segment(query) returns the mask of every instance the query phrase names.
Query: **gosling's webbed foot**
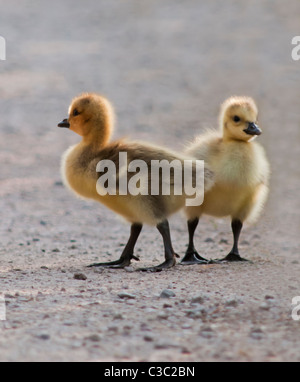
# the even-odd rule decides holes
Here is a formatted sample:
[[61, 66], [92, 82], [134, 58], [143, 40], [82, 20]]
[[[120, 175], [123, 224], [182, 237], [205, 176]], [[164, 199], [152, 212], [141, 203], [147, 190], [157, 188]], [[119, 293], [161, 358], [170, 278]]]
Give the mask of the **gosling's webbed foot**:
[[200, 256], [197, 252], [198, 251], [194, 251], [190, 252], [187, 252], [185, 256], [181, 262], [180, 261], [180, 265], [187, 265], [204, 264], [209, 264], [210, 262], [210, 261]]
[[109, 268], [122, 269], [130, 265], [130, 261], [121, 260], [120, 258], [120, 260], [104, 263], [95, 263], [88, 266], [88, 268], [101, 267], [105, 268]]
[[104, 263], [95, 263], [88, 266], [88, 268], [97, 267], [103, 267], [115, 269], [122, 269], [131, 265], [131, 259], [133, 259], [137, 261], [140, 261], [140, 259], [134, 256], [131, 256], [131, 258], [122, 258], [122, 257], [118, 260], [110, 262]]
[[251, 261], [248, 260], [243, 258], [238, 254], [233, 253], [229, 253], [225, 258], [217, 260], [217, 262], [221, 263], [228, 262], [246, 262], [250, 263]]
[[157, 266], [153, 267], [146, 268], [142, 268], [138, 269], [138, 271], [147, 272], [160, 272], [164, 270], [169, 269], [175, 266], [176, 265], [176, 261], [175, 256], [176, 256], [175, 254], [173, 259], [171, 259], [167, 260], [163, 263]]

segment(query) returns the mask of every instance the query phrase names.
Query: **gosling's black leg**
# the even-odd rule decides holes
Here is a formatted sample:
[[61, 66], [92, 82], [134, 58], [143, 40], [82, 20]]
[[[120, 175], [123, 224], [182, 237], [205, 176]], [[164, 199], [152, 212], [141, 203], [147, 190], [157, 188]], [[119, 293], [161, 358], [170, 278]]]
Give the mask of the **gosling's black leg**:
[[163, 238], [165, 251], [165, 262], [159, 265], [154, 267], [146, 268], [139, 269], [140, 271], [159, 272], [165, 269], [173, 268], [176, 264], [176, 257], [178, 257], [173, 248], [171, 238], [170, 230], [168, 221], [167, 220], [162, 223], [158, 225], [157, 226], [157, 230], [158, 229]]
[[189, 242], [188, 248], [184, 257], [180, 264], [183, 265], [205, 264], [209, 264], [209, 261], [200, 256], [196, 250], [194, 244], [194, 237], [196, 229], [199, 223], [199, 219], [197, 217], [196, 219], [188, 221]]
[[131, 234], [128, 242], [119, 260], [111, 262], [105, 263], [100, 263], [92, 264], [88, 267], [104, 267], [121, 269], [126, 267], [130, 265], [132, 259], [139, 261], [139, 259], [138, 258], [134, 256], [134, 250], [135, 246], [143, 227], [141, 224], [133, 224], [131, 227]]
[[246, 262], [249, 260], [244, 259], [240, 256], [239, 251], [238, 245], [241, 232], [243, 227], [243, 223], [239, 220], [233, 220], [232, 223], [232, 229], [234, 240], [234, 244], [232, 249], [230, 253], [223, 259], [219, 260], [219, 262]]

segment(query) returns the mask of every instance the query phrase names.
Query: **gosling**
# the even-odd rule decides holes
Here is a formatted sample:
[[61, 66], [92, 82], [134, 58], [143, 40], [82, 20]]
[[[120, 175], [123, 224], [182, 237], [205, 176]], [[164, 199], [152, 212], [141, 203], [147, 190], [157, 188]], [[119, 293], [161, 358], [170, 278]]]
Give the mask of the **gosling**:
[[[102, 96], [92, 93], [87, 93], [75, 98], [71, 104], [68, 118], [59, 123], [58, 127], [68, 128], [82, 137], [81, 143], [70, 147], [64, 155], [62, 161], [62, 170], [63, 178], [67, 187], [80, 197], [92, 199], [103, 204], [127, 220], [131, 225], [131, 234], [128, 242], [119, 260], [106, 263], [93, 264], [89, 267], [99, 267], [122, 268], [129, 266], [132, 259], [139, 260], [134, 254], [134, 249], [144, 224], [156, 226], [163, 238], [165, 251], [165, 262], [155, 267], [139, 269], [143, 271], [159, 271], [170, 268], [176, 265], [176, 257], [178, 257], [173, 248], [171, 238], [168, 217], [183, 208], [187, 197], [184, 193], [177, 195], [174, 191], [174, 173], [171, 177], [171, 195], [165, 196], [160, 191], [158, 195], [146, 195], [142, 192], [138, 195], [123, 194], [119, 192], [106, 195], [98, 192], [97, 185], [99, 178], [97, 171], [97, 164], [102, 161], [112, 161], [119, 172], [115, 175], [120, 183], [124, 169], [119, 169], [120, 153], [127, 153], [128, 163], [137, 160], [143, 160], [149, 167], [152, 160], [166, 161], [179, 160], [181, 165], [185, 159], [170, 151], [144, 143], [121, 140], [111, 143], [110, 140], [114, 126], [114, 113], [113, 108], [109, 101]], [[206, 179], [205, 183], [207, 189], [213, 185], [212, 173], [207, 169], [205, 173]], [[129, 181], [134, 175], [128, 174]], [[140, 188], [149, 186], [144, 184]], [[160, 185], [163, 180], [159, 179]]]
[[270, 167], [263, 148], [253, 140], [263, 132], [257, 124], [258, 114], [258, 109], [253, 99], [248, 97], [231, 97], [225, 101], [221, 108], [220, 119], [220, 131], [210, 131], [198, 137], [194, 143], [185, 152], [193, 157], [204, 159], [215, 175], [215, 184], [205, 195], [204, 202], [200, 207], [196, 208], [189, 207], [185, 209], [188, 220], [189, 242], [186, 254], [181, 264], [185, 265], [206, 263], [208, 261], [197, 253], [194, 244], [194, 235], [201, 216], [205, 214], [217, 217], [231, 217], [234, 242], [231, 252], [219, 262], [228, 262], [247, 261], [240, 256], [238, 243], [244, 222], [255, 222], [258, 218], [267, 199], [269, 188]]

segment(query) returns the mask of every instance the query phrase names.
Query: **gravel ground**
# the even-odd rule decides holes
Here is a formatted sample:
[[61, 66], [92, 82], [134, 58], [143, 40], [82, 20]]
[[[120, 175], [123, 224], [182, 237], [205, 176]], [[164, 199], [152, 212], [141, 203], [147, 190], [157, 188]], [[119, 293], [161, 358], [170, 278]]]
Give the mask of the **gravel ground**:
[[[300, 81], [300, 63], [291, 60], [292, 37], [300, 35], [299, 24], [300, 4], [298, 0], [289, 0], [288, 5], [279, 0], [213, 0], [207, 1], [181, 0], [118, 0], [56, 1], [1, 1], [0, 32], [7, 42], [7, 61], [0, 61], [1, 122], [0, 127], [0, 211], [0, 292], [6, 299], [7, 320], [0, 323], [0, 361], [300, 361], [300, 338], [299, 323], [291, 319], [291, 298], [300, 295], [299, 223]], [[96, 91], [105, 94], [115, 105], [118, 117], [116, 137], [127, 136], [163, 144], [180, 151], [185, 143], [206, 127], [215, 126], [220, 103], [231, 94], [251, 95], [256, 99], [260, 108], [260, 121], [265, 133], [260, 139], [266, 148], [273, 168], [271, 195], [260, 223], [244, 229], [241, 245], [242, 253], [253, 263], [181, 267], [157, 274], [142, 274], [134, 270], [140, 265], [153, 265], [163, 260], [163, 249], [158, 233], [152, 228], [145, 229], [136, 249], [141, 261], [125, 271], [86, 269], [91, 262], [118, 258], [128, 237], [129, 227], [101, 205], [76, 199], [62, 186], [59, 170], [61, 154], [79, 139], [71, 133], [55, 127], [65, 115], [71, 98], [82, 91]], [[204, 256], [215, 258], [226, 255], [232, 245], [229, 220], [203, 218], [197, 233], [197, 246]], [[187, 243], [186, 220], [180, 214], [170, 219], [175, 250], [183, 256]]]

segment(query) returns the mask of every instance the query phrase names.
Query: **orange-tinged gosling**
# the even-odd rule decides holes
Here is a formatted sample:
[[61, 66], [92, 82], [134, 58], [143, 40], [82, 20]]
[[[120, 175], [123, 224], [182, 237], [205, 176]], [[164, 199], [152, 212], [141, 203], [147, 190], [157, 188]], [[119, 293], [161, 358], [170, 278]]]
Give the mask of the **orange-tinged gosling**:
[[263, 133], [257, 124], [258, 114], [258, 109], [253, 99], [248, 97], [230, 97], [221, 107], [219, 131], [211, 131], [199, 136], [193, 144], [185, 152], [193, 157], [204, 159], [206, 163], [213, 172], [215, 179], [215, 184], [205, 195], [204, 203], [198, 208], [189, 207], [185, 210], [188, 218], [189, 240], [189, 247], [181, 264], [187, 264], [203, 263], [204, 259], [197, 253], [194, 244], [194, 235], [201, 216], [205, 214], [217, 217], [231, 217], [234, 242], [231, 252], [222, 261], [246, 261], [240, 255], [238, 246], [240, 234], [245, 221], [252, 222], [256, 221], [266, 201], [269, 190], [268, 186], [270, 174], [270, 168], [264, 150], [254, 139]]
[[[183, 191], [181, 196], [174, 192], [175, 177], [173, 173], [170, 180], [171, 186], [169, 195], [165, 195], [160, 191], [155, 195], [144, 192], [151, 178], [151, 170], [146, 177], [140, 179], [140, 193], [133, 194], [126, 192], [121, 192], [121, 186], [128, 164], [142, 161], [150, 167], [153, 160], [158, 161], [166, 160], [170, 162], [175, 160], [182, 164], [185, 158], [179, 156], [171, 151], [145, 143], [122, 140], [109, 143], [114, 126], [114, 112], [111, 104], [105, 97], [95, 94], [87, 93], [75, 98], [70, 105], [68, 118], [61, 122], [58, 126], [68, 128], [81, 136], [83, 140], [78, 144], [69, 148], [62, 158], [62, 171], [65, 184], [77, 195], [84, 198], [89, 198], [101, 203], [121, 216], [131, 223], [131, 234], [128, 242], [119, 260], [108, 263], [92, 264], [91, 266], [122, 268], [129, 266], [132, 259], [139, 260], [134, 254], [135, 246], [144, 224], [155, 225], [163, 238], [165, 250], [165, 262], [158, 266], [141, 270], [159, 271], [175, 266], [177, 256], [173, 249], [168, 221], [168, 217], [185, 206], [187, 196]], [[98, 170], [99, 164], [107, 161], [114, 164], [117, 172], [116, 176], [117, 192], [102, 193], [98, 185], [100, 178]], [[213, 182], [211, 171], [205, 170], [206, 189], [212, 186]], [[120, 154], [124, 156], [126, 152], [126, 170], [120, 163]], [[134, 173], [128, 173], [128, 182], [133, 181]], [[108, 177], [107, 184], [113, 180]], [[164, 181], [160, 178], [160, 185]]]

